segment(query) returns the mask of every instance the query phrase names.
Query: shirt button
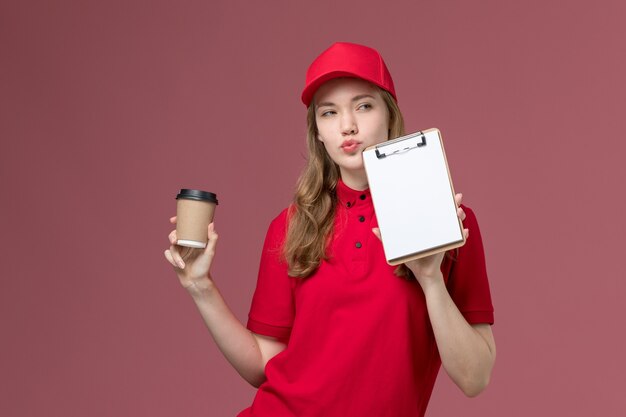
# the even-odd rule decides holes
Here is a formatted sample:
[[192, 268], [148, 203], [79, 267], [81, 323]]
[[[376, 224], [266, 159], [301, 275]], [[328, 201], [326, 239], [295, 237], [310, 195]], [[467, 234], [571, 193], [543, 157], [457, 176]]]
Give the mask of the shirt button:
[[361, 248], [362, 246], [361, 242], [356, 242], [355, 246], [357, 247], [355, 248]]
[[365, 217], [364, 216], [360, 216], [359, 219], [360, 222], [364, 222], [365, 221]]
[[360, 195], [360, 199], [363, 200], [367, 199], [366, 198], [366, 196], [367, 195], [364, 194]]
[[347, 202], [346, 205], [349, 209], [351, 207], [351, 203], [349, 202]]

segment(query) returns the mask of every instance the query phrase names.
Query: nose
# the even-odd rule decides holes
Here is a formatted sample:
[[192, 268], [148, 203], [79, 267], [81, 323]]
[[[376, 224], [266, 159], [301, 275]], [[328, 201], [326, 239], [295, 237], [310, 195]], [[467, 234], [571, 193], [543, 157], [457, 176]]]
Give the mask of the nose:
[[355, 116], [350, 112], [346, 112], [342, 115], [341, 122], [341, 127], [342, 135], [346, 136], [358, 134], [358, 128]]

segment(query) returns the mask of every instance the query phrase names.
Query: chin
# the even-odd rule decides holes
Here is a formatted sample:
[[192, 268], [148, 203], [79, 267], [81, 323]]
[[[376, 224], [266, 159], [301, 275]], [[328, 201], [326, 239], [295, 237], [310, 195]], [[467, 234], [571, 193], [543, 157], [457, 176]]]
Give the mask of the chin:
[[340, 165], [341, 168], [348, 171], [363, 171], [364, 169], [364, 165], [361, 160], [361, 162], [360, 163], [348, 164]]

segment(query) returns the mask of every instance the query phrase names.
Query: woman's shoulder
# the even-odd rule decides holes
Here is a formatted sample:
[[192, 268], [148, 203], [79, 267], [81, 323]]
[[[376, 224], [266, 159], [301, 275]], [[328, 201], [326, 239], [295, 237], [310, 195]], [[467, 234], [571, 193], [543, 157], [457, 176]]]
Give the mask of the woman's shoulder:
[[279, 214], [272, 219], [269, 225], [268, 231], [268, 235], [276, 237], [284, 237], [286, 233], [289, 218], [293, 209], [291, 205], [282, 210]]
[[292, 211], [293, 210], [292, 205], [290, 205], [282, 210], [275, 216], [271, 222], [271, 224], [280, 224], [284, 225], [287, 223], [289, 218]]

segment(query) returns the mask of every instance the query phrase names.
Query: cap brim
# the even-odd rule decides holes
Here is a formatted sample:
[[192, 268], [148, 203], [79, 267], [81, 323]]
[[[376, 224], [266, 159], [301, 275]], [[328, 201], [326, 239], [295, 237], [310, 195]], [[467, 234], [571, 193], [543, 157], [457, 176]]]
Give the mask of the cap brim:
[[352, 72], [346, 71], [334, 71], [322, 75], [308, 84], [308, 85], [303, 91], [301, 97], [302, 102], [308, 107], [313, 99], [315, 93], [319, 88], [324, 83], [333, 79], [338, 78], [346, 77], [362, 79], [366, 81], [374, 83], [375, 85], [379, 85], [371, 80], [367, 79]]

